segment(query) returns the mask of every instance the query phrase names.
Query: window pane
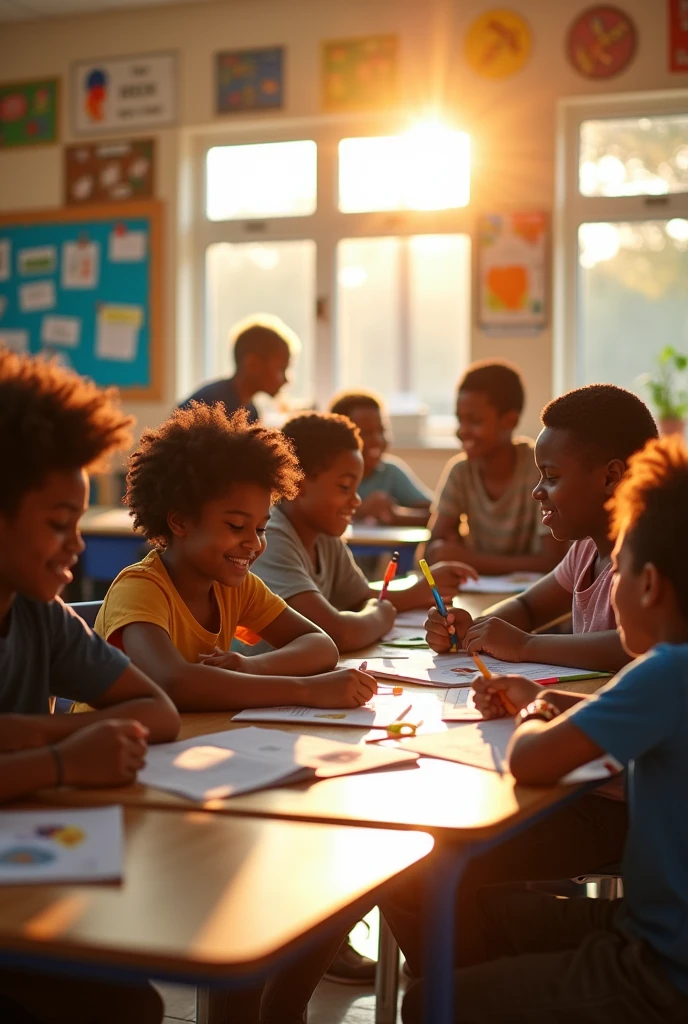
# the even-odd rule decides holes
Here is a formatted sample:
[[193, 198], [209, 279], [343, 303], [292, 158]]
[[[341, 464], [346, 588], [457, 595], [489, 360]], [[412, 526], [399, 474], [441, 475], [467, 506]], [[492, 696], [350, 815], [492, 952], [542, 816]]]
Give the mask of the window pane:
[[425, 210], [454, 208], [467, 205], [470, 195], [470, 141], [467, 134], [434, 126], [421, 126], [399, 136], [342, 139], [339, 144], [339, 208], [346, 213], [404, 209]]
[[371, 386], [385, 395], [393, 409], [402, 405], [401, 395], [411, 393], [435, 415], [453, 414], [455, 384], [468, 358], [470, 315], [470, 240], [464, 235], [426, 235], [407, 238], [393, 237], [342, 240], [338, 247], [337, 358], [339, 387]]
[[206, 252], [207, 376], [224, 376], [233, 373], [234, 368], [228, 340], [232, 327], [240, 320], [248, 316], [265, 313], [277, 316], [296, 333], [301, 343], [301, 353], [292, 360], [289, 383], [279, 394], [275, 403], [278, 408], [291, 401], [298, 404], [311, 403], [313, 392], [312, 381], [313, 367], [316, 246], [311, 239], [285, 242], [229, 244], [217, 243], [209, 246]]
[[672, 220], [625, 223], [590, 223], [581, 225], [579, 231], [580, 287], [578, 365], [578, 383], [609, 382], [635, 390], [646, 402], [650, 398], [638, 378], [651, 369], [655, 356], [669, 343], [681, 351], [688, 350], [688, 221], [677, 218]]
[[642, 117], [584, 121], [580, 127], [579, 189], [584, 196], [611, 196], [656, 195], [688, 191], [688, 113], [681, 115]]
[[258, 218], [302, 216], [310, 215], [316, 210], [317, 194], [317, 147], [314, 141], [304, 140], [278, 143], [215, 147], [208, 151], [206, 165], [206, 180], [207, 184], [206, 215], [212, 221]]

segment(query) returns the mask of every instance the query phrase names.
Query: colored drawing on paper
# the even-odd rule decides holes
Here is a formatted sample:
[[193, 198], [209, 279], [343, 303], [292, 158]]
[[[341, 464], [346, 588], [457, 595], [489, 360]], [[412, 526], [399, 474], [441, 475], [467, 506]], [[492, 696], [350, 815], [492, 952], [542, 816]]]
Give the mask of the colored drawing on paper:
[[546, 214], [539, 212], [485, 215], [479, 219], [479, 325], [485, 329], [522, 332], [542, 328], [546, 323], [545, 296], [547, 233], [548, 218]]
[[567, 36], [566, 50], [569, 61], [576, 70], [586, 78], [597, 79], [611, 78], [626, 69], [635, 54], [637, 39], [635, 24], [625, 12], [615, 7], [606, 5], [590, 8], [585, 11], [572, 23]]
[[0, 852], [0, 865], [21, 867], [41, 865], [49, 863], [55, 860], [55, 854], [49, 850], [42, 848], [31, 846], [27, 845], [11, 847]]
[[474, 21], [467, 32], [464, 46], [466, 59], [475, 72], [487, 78], [501, 78], [506, 77], [520, 70], [528, 60], [532, 47], [532, 38], [528, 23], [520, 16], [509, 10], [496, 10], [486, 12]]
[[100, 143], [87, 143], [65, 147], [65, 205], [73, 205], [110, 202], [152, 197], [154, 190], [155, 144], [153, 139], [135, 139]]
[[0, 149], [58, 142], [59, 82], [56, 78], [21, 83], [0, 85]]
[[398, 40], [396, 35], [383, 35], [348, 40], [324, 42], [322, 49], [322, 95], [324, 108], [329, 111], [345, 111], [386, 108], [397, 104], [398, 58]]
[[257, 50], [223, 52], [216, 54], [216, 113], [222, 114], [253, 110], [282, 108], [284, 101], [284, 52], [281, 47]]

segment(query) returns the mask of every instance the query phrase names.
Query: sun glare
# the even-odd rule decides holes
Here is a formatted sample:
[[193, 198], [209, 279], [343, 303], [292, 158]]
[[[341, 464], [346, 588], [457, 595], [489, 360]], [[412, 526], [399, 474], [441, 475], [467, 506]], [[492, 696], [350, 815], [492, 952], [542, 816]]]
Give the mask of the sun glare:
[[420, 122], [403, 134], [394, 136], [349, 138], [341, 140], [339, 147], [339, 208], [346, 213], [392, 210], [438, 210], [467, 206], [470, 196], [470, 139], [466, 133], [453, 130], [437, 122]]

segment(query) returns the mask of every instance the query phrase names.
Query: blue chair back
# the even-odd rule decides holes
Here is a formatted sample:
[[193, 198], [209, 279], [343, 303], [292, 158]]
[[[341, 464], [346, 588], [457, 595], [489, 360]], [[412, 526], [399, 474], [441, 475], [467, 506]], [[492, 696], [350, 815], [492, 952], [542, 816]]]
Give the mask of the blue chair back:
[[102, 605], [102, 600], [95, 601], [75, 602], [69, 605], [92, 629], [95, 623], [97, 615]]

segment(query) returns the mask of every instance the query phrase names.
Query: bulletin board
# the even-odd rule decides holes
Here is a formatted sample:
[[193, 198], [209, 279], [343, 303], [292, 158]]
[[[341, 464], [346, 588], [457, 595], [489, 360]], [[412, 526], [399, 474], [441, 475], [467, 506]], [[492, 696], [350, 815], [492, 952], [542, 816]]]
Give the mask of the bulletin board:
[[161, 284], [162, 258], [162, 205], [154, 200], [110, 205], [28, 212], [0, 216], [0, 345], [21, 352], [50, 354], [101, 386], [119, 386], [128, 400], [155, 400], [160, 398], [162, 322]]

